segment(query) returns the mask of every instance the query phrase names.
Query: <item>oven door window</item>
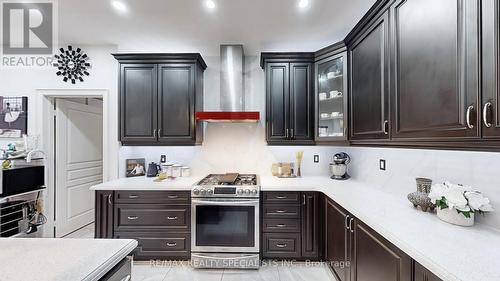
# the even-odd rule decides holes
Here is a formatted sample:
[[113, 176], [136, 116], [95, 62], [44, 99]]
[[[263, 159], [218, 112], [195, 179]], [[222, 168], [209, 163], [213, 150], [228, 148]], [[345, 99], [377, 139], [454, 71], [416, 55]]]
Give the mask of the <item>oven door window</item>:
[[196, 206], [196, 246], [203, 246], [241, 247], [255, 247], [255, 207], [251, 206]]

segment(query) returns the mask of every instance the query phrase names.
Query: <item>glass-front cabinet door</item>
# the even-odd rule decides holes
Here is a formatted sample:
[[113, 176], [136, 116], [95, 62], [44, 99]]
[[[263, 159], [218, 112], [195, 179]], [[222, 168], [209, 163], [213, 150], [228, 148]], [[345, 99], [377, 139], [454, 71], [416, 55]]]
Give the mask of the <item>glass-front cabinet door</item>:
[[316, 63], [316, 116], [316, 141], [341, 141], [347, 139], [347, 95], [347, 54], [344, 52], [328, 58], [326, 58]]

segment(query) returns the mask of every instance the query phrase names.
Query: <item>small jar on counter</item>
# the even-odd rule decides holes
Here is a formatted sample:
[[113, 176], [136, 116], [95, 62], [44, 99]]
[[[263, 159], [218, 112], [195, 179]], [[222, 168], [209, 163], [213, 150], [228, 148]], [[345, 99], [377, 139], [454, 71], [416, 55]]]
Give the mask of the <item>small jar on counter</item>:
[[181, 177], [189, 177], [191, 173], [190, 168], [185, 166], [183, 167], [181, 167]]
[[174, 163], [168, 162], [165, 163], [160, 166], [162, 166], [162, 170], [166, 175], [166, 177], [170, 177], [172, 176], [173, 164]]
[[172, 165], [172, 177], [176, 178], [181, 176], [181, 167], [183, 167], [179, 164], [177, 163]]

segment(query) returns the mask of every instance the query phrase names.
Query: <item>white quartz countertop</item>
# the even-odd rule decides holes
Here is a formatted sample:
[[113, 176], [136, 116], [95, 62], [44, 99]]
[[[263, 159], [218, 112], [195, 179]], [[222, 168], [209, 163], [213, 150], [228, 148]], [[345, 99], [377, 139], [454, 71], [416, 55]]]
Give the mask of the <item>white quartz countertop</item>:
[[68, 239], [46, 238], [0, 238], [0, 281], [34, 280], [39, 281], [61, 281], [98, 280], [130, 253], [137, 245], [137, 241], [128, 239]]
[[[268, 176], [260, 177], [261, 191], [318, 191], [322, 192], [363, 222], [372, 228], [432, 272], [445, 281], [500, 281], [500, 232], [477, 223], [474, 227], [463, 227], [451, 225], [439, 220], [435, 214], [423, 212], [414, 208], [406, 197], [399, 197], [371, 187], [367, 184], [353, 179], [345, 181], [334, 181], [325, 176], [284, 179]], [[189, 190], [192, 185], [202, 178], [181, 178], [156, 184], [149, 178], [136, 178], [122, 179], [94, 186], [94, 190]]]

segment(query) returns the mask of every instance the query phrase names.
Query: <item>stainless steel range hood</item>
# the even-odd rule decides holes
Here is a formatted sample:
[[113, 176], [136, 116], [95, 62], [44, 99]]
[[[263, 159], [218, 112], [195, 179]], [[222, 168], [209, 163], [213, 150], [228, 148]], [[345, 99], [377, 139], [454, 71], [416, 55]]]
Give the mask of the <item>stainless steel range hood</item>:
[[257, 122], [260, 116], [259, 112], [255, 112], [245, 111], [244, 64], [244, 58], [243, 45], [220, 45], [220, 52], [221, 61], [220, 72], [220, 111], [202, 112], [196, 112], [196, 118], [198, 121], [217, 122]]

